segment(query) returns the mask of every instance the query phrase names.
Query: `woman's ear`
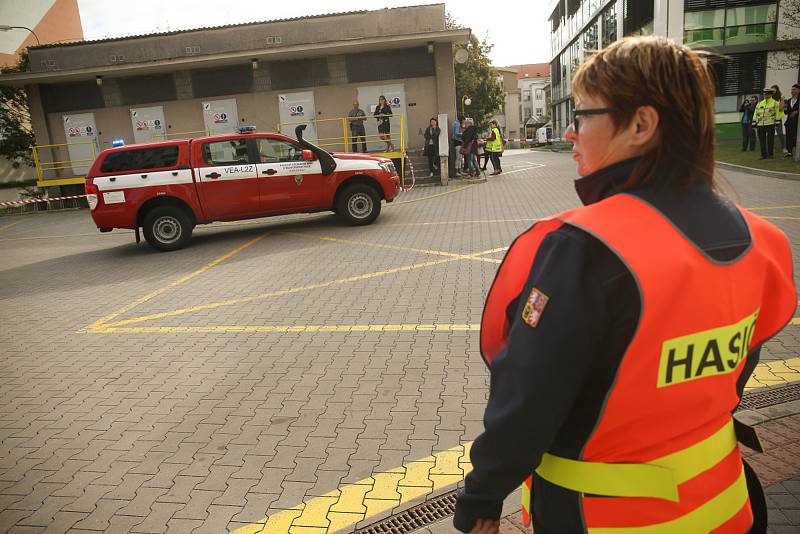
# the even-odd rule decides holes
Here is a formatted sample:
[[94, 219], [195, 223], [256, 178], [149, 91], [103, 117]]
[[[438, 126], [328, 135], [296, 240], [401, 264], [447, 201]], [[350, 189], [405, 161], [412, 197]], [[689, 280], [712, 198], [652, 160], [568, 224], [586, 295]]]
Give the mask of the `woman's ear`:
[[647, 146], [656, 138], [660, 119], [658, 112], [651, 106], [640, 106], [633, 115], [631, 127], [634, 131], [632, 133], [632, 144], [636, 146]]

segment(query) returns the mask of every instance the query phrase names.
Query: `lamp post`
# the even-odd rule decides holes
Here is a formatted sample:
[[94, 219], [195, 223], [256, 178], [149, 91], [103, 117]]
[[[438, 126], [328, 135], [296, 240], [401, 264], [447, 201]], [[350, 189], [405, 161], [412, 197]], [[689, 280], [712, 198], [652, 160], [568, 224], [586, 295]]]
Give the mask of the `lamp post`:
[[465, 116], [465, 105], [467, 106], [471, 105], [471, 99], [468, 95], [463, 95], [461, 100], [461, 104], [462, 116]]
[[34, 37], [36, 39], [37, 45], [41, 45], [40, 41], [38, 37], [33, 30], [27, 27], [22, 26], [18, 26], [0, 25], [0, 31], [9, 31], [13, 29], [23, 29], [29, 31]]

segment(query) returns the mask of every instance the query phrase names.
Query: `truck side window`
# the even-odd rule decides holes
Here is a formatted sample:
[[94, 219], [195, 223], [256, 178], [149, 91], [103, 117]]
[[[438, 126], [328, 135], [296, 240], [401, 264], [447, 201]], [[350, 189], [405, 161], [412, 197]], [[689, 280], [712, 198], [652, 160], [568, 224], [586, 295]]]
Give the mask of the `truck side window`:
[[211, 142], [204, 144], [202, 148], [202, 155], [204, 162], [208, 165], [218, 166], [221, 165], [237, 165], [249, 163], [246, 139], [233, 139], [223, 141]]
[[302, 149], [294, 145], [278, 139], [262, 138], [257, 139], [259, 159], [259, 163], [273, 163], [293, 161], [298, 161], [302, 159]]
[[177, 166], [179, 150], [178, 146], [163, 146], [144, 149], [115, 151], [108, 154], [102, 163], [100, 171], [104, 173], [113, 173], [136, 172], [153, 169], [174, 167]]

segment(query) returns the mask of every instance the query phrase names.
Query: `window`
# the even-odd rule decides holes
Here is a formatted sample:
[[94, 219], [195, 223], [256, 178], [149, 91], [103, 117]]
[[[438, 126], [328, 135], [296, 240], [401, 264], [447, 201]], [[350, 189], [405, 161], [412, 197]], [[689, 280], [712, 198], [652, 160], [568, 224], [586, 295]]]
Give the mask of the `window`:
[[715, 76], [717, 88], [716, 96], [723, 96], [747, 94], [759, 94], [766, 84], [766, 52], [742, 54], [732, 54], [724, 58], [708, 62]]
[[230, 165], [247, 164], [249, 161], [246, 139], [234, 139], [230, 140], [207, 143], [203, 145], [202, 152], [204, 162], [208, 165]]
[[536, 108], [536, 115], [538, 116], [542, 116], [543, 114], [543, 108]]
[[[767, 42], [774, 41], [776, 37], [777, 15], [777, 3], [767, 3], [738, 7], [723, 7], [734, 4], [734, 0], [719, 0], [713, 4], [716, 9], [707, 9], [688, 11], [684, 14], [684, 41], [689, 45], [697, 47], [715, 47]], [[709, 3], [694, 2], [705, 5]]]
[[598, 46], [598, 31], [597, 22], [595, 21], [586, 29], [583, 35], [584, 43], [584, 50], [590, 51], [597, 50]]
[[544, 98], [543, 91], [542, 89], [536, 89], [535, 92], [535, 96], [536, 100], [541, 100]]
[[623, 9], [623, 31], [625, 35], [637, 34], [635, 35], [647, 34], [649, 24], [649, 33], [652, 33], [652, 22], [654, 18], [654, 0], [649, 0], [645, 1], [639, 0], [624, 0]]
[[165, 168], [171, 168], [177, 165], [179, 149], [178, 146], [165, 146], [139, 150], [131, 150], [112, 152], [107, 155], [101, 166], [101, 172], [106, 173], [114, 173], [131, 172]]
[[530, 101], [531, 99], [531, 91], [529, 90], [524, 90], [523, 92], [524, 100], [526, 101]]
[[616, 3], [612, 2], [606, 10], [602, 14], [602, 46], [605, 47], [617, 40], [617, 22]]
[[302, 159], [302, 149], [297, 146], [281, 140], [264, 138], [258, 138], [257, 142], [259, 158], [259, 162], [264, 163], [272, 163], [294, 161], [298, 161]]

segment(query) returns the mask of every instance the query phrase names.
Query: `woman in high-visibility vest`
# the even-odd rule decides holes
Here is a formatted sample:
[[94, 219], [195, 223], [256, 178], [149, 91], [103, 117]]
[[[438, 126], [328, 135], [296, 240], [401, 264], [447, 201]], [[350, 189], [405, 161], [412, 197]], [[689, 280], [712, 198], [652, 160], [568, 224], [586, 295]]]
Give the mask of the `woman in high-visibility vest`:
[[480, 347], [491, 373], [490, 394], [484, 417], [485, 429], [470, 448], [473, 468], [457, 501], [454, 523], [460, 532], [497, 533], [503, 500], [522, 484], [524, 517], [543, 533], [765, 532], [764, 501], [757, 478], [743, 461], [736, 439], [758, 448], [754, 431], [731, 418], [764, 343], [790, 321], [797, 303], [789, 241], [779, 229], [730, 201], [717, 190], [714, 172], [714, 82], [701, 57], [689, 48], [660, 37], [628, 37], [593, 55], [578, 70], [573, 81], [574, 117], [564, 136], [571, 142], [579, 176], [574, 186], [584, 206], [536, 223], [514, 241], [496, 275], [483, 313]]

